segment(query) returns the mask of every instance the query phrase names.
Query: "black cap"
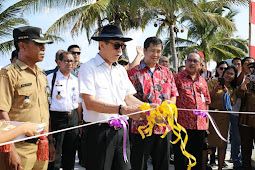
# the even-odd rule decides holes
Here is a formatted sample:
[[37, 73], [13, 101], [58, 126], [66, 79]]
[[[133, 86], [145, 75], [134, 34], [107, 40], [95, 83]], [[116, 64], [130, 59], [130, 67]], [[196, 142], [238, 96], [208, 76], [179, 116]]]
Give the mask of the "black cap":
[[100, 35], [96, 37], [94, 37], [90, 38], [96, 41], [111, 40], [120, 40], [124, 42], [126, 42], [132, 40], [132, 38], [124, 37], [122, 32], [119, 26], [113, 25], [107, 25], [105, 26], [104, 26], [102, 30]]
[[43, 33], [42, 35], [42, 31], [41, 28], [37, 27], [28, 26], [24, 26], [24, 27], [15, 28], [13, 31], [13, 35], [14, 41], [15, 42], [22, 40], [28, 40], [35, 41], [35, 42], [43, 44], [46, 43], [50, 44], [54, 42], [51, 40], [49, 40], [45, 39]]

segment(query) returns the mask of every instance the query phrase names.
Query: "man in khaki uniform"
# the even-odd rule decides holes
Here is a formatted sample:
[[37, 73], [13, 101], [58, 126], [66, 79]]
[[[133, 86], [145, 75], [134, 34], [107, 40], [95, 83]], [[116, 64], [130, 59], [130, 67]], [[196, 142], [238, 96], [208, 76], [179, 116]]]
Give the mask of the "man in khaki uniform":
[[[19, 59], [15, 62], [2, 68], [0, 72], [0, 95], [1, 93], [0, 102], [0, 117], [6, 120], [25, 122], [29, 121], [39, 123], [43, 122], [47, 124], [45, 130], [48, 131], [49, 119], [49, 111], [47, 97], [47, 81], [46, 76], [42, 70], [35, 64], [38, 62], [43, 61], [45, 49], [44, 44], [54, 42], [44, 38], [40, 28], [36, 27], [26, 26], [24, 27], [17, 28], [13, 30], [14, 44], [19, 55]], [[31, 139], [24, 142], [18, 142], [11, 145], [11, 151], [8, 153], [0, 153], [0, 170], [11, 169], [19, 170], [22, 168], [25, 170], [32, 170], [30, 169], [42, 170], [47, 169], [48, 161], [41, 162], [37, 161], [37, 154], [39, 138]]]

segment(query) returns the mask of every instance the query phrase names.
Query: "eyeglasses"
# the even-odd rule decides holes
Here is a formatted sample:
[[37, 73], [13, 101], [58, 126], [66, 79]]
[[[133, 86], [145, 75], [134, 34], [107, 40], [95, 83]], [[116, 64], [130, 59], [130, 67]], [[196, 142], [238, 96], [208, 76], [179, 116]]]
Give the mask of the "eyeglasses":
[[74, 60], [61, 60], [66, 64], [73, 64], [74, 62]]
[[227, 68], [225, 67], [219, 67], [220, 70], [225, 70]]
[[117, 42], [115, 43], [110, 42], [108, 41], [104, 41], [107, 42], [113, 45], [115, 47], [113, 48], [117, 50], [121, 47], [122, 50], [125, 50], [126, 46], [125, 44], [121, 44]]
[[194, 64], [198, 64], [200, 61], [197, 60], [187, 59], [188, 62], [191, 63], [193, 62]]
[[82, 52], [77, 52], [73, 51], [71, 52], [74, 56], [75, 54], [80, 55], [81, 53]]

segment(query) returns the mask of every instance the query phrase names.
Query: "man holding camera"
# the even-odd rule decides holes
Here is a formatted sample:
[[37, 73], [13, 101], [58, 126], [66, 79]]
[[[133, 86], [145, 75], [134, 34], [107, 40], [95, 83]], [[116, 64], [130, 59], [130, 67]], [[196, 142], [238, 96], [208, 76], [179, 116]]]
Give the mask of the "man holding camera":
[[[241, 140], [241, 151], [242, 155], [243, 167], [244, 169], [251, 170], [252, 168], [251, 163], [251, 159], [253, 144], [254, 139], [255, 141], [255, 118], [253, 114], [240, 114], [239, 117], [239, 129]], [[240, 111], [245, 112], [254, 112], [255, 110], [255, 102], [254, 104], [255, 98], [255, 81], [254, 68], [252, 68], [251, 75], [246, 77], [243, 83], [237, 93], [237, 96], [242, 99], [242, 103]], [[252, 67], [254, 67], [254, 63], [253, 62]]]

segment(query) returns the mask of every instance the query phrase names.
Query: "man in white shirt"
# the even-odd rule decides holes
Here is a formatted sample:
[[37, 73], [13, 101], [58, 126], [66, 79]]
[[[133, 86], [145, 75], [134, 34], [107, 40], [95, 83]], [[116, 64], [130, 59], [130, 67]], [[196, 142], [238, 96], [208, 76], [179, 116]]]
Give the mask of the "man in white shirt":
[[[71, 74], [74, 64], [74, 58], [72, 54], [65, 51], [60, 54], [58, 62], [59, 68], [57, 72], [49, 74], [47, 77], [48, 82], [51, 92], [50, 112], [51, 120], [51, 130], [54, 131], [78, 125], [79, 120], [77, 110], [78, 106], [78, 102], [80, 102], [78, 86], [78, 78]], [[54, 134], [56, 153], [56, 158], [54, 162], [49, 163], [48, 170], [58, 169], [62, 166], [63, 170], [70, 170], [74, 168], [76, 150], [78, 139], [78, 129], [75, 129]]]
[[[84, 117], [83, 116], [84, 121], [89, 123], [92, 122], [103, 121], [103, 122], [88, 126], [86, 126], [85, 133], [85, 149], [84, 147], [85, 166], [87, 170], [127, 170], [131, 169], [130, 163], [124, 161], [123, 154], [123, 144], [124, 132], [123, 128], [118, 128], [110, 127], [106, 120], [113, 117], [118, 118], [122, 115], [124, 115], [135, 112], [140, 111], [139, 105], [143, 103], [132, 95], [136, 93], [136, 92], [128, 77], [125, 68], [116, 63], [126, 45], [123, 43], [133, 39], [124, 37], [122, 32], [119, 26], [107, 25], [103, 29], [99, 37], [92, 37], [92, 39], [99, 42], [99, 52], [96, 57], [83, 64], [80, 69], [78, 78], [79, 80], [79, 89], [84, 101], [85, 105], [83, 113]], [[129, 140], [126, 139], [127, 146], [126, 148], [128, 161], [130, 153]], [[140, 118], [140, 114], [136, 114], [131, 117], [136, 120]], [[127, 139], [128, 139], [128, 135], [126, 135]]]

